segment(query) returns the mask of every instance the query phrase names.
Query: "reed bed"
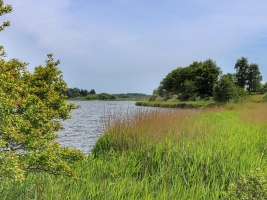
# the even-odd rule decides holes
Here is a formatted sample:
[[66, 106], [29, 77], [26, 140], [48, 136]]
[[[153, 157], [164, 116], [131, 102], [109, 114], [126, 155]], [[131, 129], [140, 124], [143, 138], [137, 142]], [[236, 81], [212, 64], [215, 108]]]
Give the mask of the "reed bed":
[[185, 108], [189, 109], [192, 108], [200, 108], [205, 106], [209, 106], [209, 104], [213, 104], [213, 103], [208, 101], [190, 102], [155, 102], [139, 101], [141, 102], [136, 102], [135, 106], [145, 106], [152, 107], [169, 108], [180, 108], [184, 109]]
[[79, 175], [78, 179], [42, 174], [30, 174], [24, 182], [19, 183], [8, 180], [0, 183], [0, 193], [1, 199], [161, 199], [224, 199], [223, 191], [227, 191], [230, 184], [239, 179], [240, 174], [246, 175], [252, 170], [260, 167], [266, 174], [267, 158], [266, 146], [267, 142], [267, 131], [265, 121], [256, 124], [251, 122], [257, 116], [260, 121], [266, 117], [264, 110], [267, 106], [259, 103], [254, 109], [254, 105], [244, 105], [243, 109], [229, 110], [222, 108], [209, 108], [197, 111], [187, 111], [157, 110], [130, 112], [123, 118], [116, 113], [105, 118], [107, 131], [96, 143], [93, 153], [89, 155], [86, 163], [76, 165]]

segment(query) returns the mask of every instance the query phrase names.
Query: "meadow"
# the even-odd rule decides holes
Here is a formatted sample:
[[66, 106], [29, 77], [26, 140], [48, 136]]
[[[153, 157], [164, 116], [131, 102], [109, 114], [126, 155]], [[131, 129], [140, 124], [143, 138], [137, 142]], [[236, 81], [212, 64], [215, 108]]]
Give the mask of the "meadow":
[[[21, 182], [17, 182], [7, 179], [0, 182], [0, 193], [1, 199], [77, 199], [190, 199], [236, 199], [227, 192], [233, 183], [237, 183], [242, 175], [248, 178], [252, 171], [260, 169], [264, 178], [267, 171], [267, 111], [267, 103], [246, 103], [242, 105], [232, 104], [222, 107], [207, 108], [193, 110], [167, 109], [146, 111], [141, 109], [137, 112], [131, 113], [125, 118], [115, 114], [110, 114], [109, 118], [105, 120], [106, 133], [100, 137], [92, 151], [88, 156], [87, 161], [77, 165], [77, 178], [50, 175], [43, 173], [29, 174], [26, 180]], [[255, 194], [250, 194], [256, 199], [260, 199]], [[233, 191], [237, 194], [240, 191]]]

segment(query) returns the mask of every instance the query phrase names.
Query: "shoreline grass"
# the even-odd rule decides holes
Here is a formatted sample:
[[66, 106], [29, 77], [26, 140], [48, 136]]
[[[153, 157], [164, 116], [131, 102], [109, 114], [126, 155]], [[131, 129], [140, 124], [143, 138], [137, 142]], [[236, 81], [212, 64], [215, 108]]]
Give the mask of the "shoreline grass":
[[260, 167], [265, 174], [267, 170], [267, 154], [266, 149], [267, 141], [266, 116], [267, 104], [261, 103], [247, 103], [234, 107], [231, 111], [227, 108], [203, 108], [200, 113], [193, 110], [180, 110], [152, 109], [148, 111], [141, 110], [135, 113], [130, 113], [123, 119], [120, 115], [112, 114], [106, 120], [106, 133], [100, 137], [86, 163], [77, 164], [78, 179], [42, 174], [30, 174], [24, 182], [13, 182], [8, 180], [0, 182], [0, 196], [4, 199], [161, 199], [225, 199], [223, 192], [228, 190], [230, 184], [238, 180], [241, 174], [248, 175], [250, 171]]
[[214, 105], [214, 102], [207, 101], [191, 102], [156, 102], [142, 101], [138, 101], [134, 104], [137, 106], [157, 107], [164, 108], [183, 108], [181, 109], [188, 108], [201, 108], [206, 106], [210, 106]]

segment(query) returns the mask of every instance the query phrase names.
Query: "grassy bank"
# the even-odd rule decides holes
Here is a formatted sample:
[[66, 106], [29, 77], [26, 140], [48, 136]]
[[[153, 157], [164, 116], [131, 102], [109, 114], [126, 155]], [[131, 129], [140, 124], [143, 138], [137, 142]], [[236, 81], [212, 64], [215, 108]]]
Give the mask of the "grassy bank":
[[139, 101], [134, 105], [139, 106], [157, 107], [166, 108], [199, 108], [215, 104], [213, 103], [208, 101], [194, 102], [151, 102], [143, 101]]
[[259, 167], [267, 173], [267, 154], [266, 150], [267, 138], [267, 103], [237, 105], [231, 110], [220, 108], [204, 108], [199, 114], [192, 110], [166, 111], [153, 110], [149, 111], [141, 110], [135, 113], [129, 113], [128, 117], [122, 119], [119, 115], [112, 115], [106, 122], [107, 132], [98, 140], [92, 153], [88, 157], [87, 162], [77, 165], [78, 173], [78, 179], [69, 178], [44, 174], [30, 174], [24, 182], [16, 183], [7, 179], [0, 183], [0, 192], [1, 199], [161, 199], [223, 199], [222, 192], [227, 190], [230, 184], [239, 179], [240, 174], [247, 175], [250, 171]]

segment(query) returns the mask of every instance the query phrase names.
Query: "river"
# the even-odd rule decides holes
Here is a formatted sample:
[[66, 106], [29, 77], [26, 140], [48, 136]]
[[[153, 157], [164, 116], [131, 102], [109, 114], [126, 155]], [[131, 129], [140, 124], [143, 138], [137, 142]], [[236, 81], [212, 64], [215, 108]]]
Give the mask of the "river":
[[[94, 145], [97, 140], [105, 131], [103, 122], [106, 116], [110, 112], [118, 112], [123, 118], [123, 113], [124, 113], [130, 110], [140, 109], [140, 107], [135, 106], [135, 101], [67, 101], [73, 103], [80, 106], [80, 108], [72, 110], [72, 118], [61, 122], [66, 129], [58, 132], [57, 133], [59, 137], [57, 141], [63, 146], [72, 147], [70, 148], [75, 148], [82, 151], [83, 153], [88, 154]], [[141, 109], [152, 109], [150, 108], [143, 108]]]

